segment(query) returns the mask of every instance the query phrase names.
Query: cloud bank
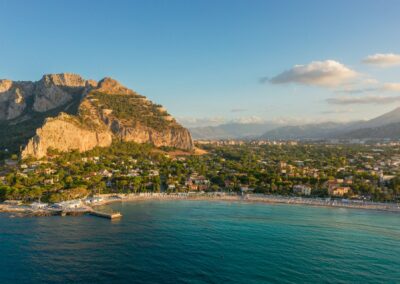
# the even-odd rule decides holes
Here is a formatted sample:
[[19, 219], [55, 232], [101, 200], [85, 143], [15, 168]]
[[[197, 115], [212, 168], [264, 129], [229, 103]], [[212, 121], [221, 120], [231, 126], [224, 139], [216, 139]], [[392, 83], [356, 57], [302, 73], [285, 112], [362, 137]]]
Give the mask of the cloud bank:
[[376, 65], [382, 67], [388, 67], [398, 65], [400, 65], [400, 54], [389, 53], [385, 54], [377, 53], [379, 54], [370, 55], [363, 59], [363, 63], [367, 64]]
[[396, 102], [400, 102], [400, 96], [367, 96], [359, 97], [345, 96], [341, 96], [343, 97], [334, 98], [330, 98], [326, 100], [328, 104], [340, 105], [344, 105], [365, 104], [377, 104], [377, 105], [394, 103]]
[[400, 92], [400, 83], [383, 83], [376, 87], [364, 88], [354, 89], [342, 90], [336, 91], [337, 93], [356, 94], [363, 93], [382, 92], [392, 92], [397, 93], [395, 92]]
[[358, 73], [339, 62], [332, 60], [328, 60], [324, 61], [314, 61], [306, 65], [296, 65], [290, 69], [285, 71], [270, 79], [269, 78], [269, 83], [276, 84], [295, 83], [307, 85], [313, 85], [327, 87], [332, 87], [339, 86], [358, 76]]

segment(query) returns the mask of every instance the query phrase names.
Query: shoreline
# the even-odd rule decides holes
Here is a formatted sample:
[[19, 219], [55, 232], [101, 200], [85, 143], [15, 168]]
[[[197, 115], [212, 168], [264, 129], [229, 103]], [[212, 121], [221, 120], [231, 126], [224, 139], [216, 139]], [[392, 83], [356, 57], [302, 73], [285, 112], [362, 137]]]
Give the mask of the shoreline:
[[255, 194], [242, 196], [238, 195], [224, 194], [191, 194], [177, 193], [173, 194], [153, 193], [144, 193], [142, 194], [134, 194], [118, 195], [120, 199], [107, 199], [111, 195], [98, 195], [106, 199], [100, 204], [96, 204], [95, 206], [100, 206], [120, 202], [151, 201], [153, 200], [158, 201], [186, 200], [197, 201], [216, 201], [233, 202], [254, 203], [277, 204], [295, 205], [306, 206], [355, 209], [360, 209], [400, 213], [400, 204], [392, 203], [364, 202], [333, 200], [312, 198], [290, 197], [267, 195], [257, 195]]
[[[97, 207], [114, 203], [119, 202], [156, 201], [190, 200], [193, 201], [215, 201], [232, 202], [255, 203], [293, 205], [308, 206], [334, 208], [360, 209], [400, 213], [400, 204], [392, 203], [387, 203], [369, 202], [350, 200], [333, 200], [329, 198], [313, 198], [291, 197], [257, 194], [242, 195], [223, 193], [173, 193], [169, 194], [165, 193], [141, 193], [137, 194], [105, 194], [95, 195], [102, 200], [91, 205], [84, 205], [92, 210]], [[34, 209], [28, 205], [8, 205], [4, 203], [0, 205], [0, 213], [15, 213], [11, 217], [34, 217], [53, 216], [58, 214], [49, 209]], [[72, 211], [68, 215], [79, 216], [89, 212], [89, 209], [82, 213], [82, 208], [77, 208], [76, 212]]]

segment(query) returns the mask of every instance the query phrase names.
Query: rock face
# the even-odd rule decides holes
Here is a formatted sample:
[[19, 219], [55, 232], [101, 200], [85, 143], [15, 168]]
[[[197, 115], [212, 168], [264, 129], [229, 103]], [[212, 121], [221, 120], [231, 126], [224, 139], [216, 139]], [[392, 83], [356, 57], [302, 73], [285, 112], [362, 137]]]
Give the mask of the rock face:
[[[91, 80], [86, 81], [77, 75], [69, 74], [60, 74], [56, 75], [45, 75], [40, 81], [33, 84], [30, 97], [34, 100], [32, 110], [41, 113], [67, 104], [79, 97], [79, 107], [76, 115], [69, 115], [62, 113], [55, 117], [46, 119], [42, 127], [36, 130], [36, 135], [29, 140], [22, 152], [22, 157], [32, 156], [37, 158], [41, 158], [47, 155], [49, 149], [55, 149], [59, 151], [68, 151], [73, 150], [86, 151], [98, 146], [103, 147], [110, 146], [113, 140], [126, 141], [131, 141], [139, 143], [150, 143], [156, 146], [167, 146], [187, 150], [193, 150], [193, 142], [189, 131], [180, 125], [167, 112], [163, 107], [154, 104], [146, 98], [123, 86], [111, 78], [105, 78], [98, 83]], [[26, 108], [24, 93], [11, 86], [7, 81], [0, 85], [0, 91], [4, 89], [3, 93], [7, 93], [9, 97], [14, 99], [16, 106], [8, 108], [15, 118]]]
[[35, 94], [35, 98], [33, 106], [34, 111], [43, 112], [56, 108], [65, 104], [69, 102], [73, 99], [73, 96], [80, 96], [85, 88], [86, 81], [82, 79], [79, 75], [73, 74], [58, 74], [54, 75], [45, 75], [36, 85]]
[[0, 80], [0, 120], [11, 120], [18, 117], [23, 113], [27, 106], [27, 102], [33, 94], [34, 84], [31, 82], [15, 82], [8, 80]]
[[22, 157], [32, 156], [38, 158], [46, 156], [49, 149], [56, 149], [59, 151], [64, 152], [72, 150], [86, 151], [92, 149], [97, 146], [102, 147], [110, 146], [112, 142], [112, 136], [110, 132], [106, 131], [93, 131], [84, 127], [73, 117], [63, 113], [55, 118], [48, 118], [42, 128], [36, 130], [36, 134], [28, 143], [22, 153]]
[[0, 80], [0, 121], [16, 119], [25, 112], [45, 112], [54, 109], [72, 101], [75, 96], [80, 97], [87, 86], [87, 81], [75, 74], [64, 73], [62, 74], [58, 74], [44, 75], [41, 80], [36, 82], [22, 81]]
[[193, 148], [193, 144], [191, 136], [189, 131], [182, 127], [172, 127], [164, 129], [165, 130], [158, 131], [146, 126], [138, 125], [134, 127], [121, 125], [119, 122], [115, 121], [112, 124], [112, 128], [113, 132], [120, 140], [125, 141], [130, 141], [138, 143], [151, 143], [158, 147], [165, 146], [171, 146], [182, 149], [186, 150], [190, 150]]

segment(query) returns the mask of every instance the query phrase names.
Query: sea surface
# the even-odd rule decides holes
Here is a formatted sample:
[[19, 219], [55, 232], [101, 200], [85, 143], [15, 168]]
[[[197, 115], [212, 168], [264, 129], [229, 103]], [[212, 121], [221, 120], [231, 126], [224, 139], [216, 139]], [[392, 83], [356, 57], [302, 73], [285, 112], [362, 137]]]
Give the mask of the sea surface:
[[200, 201], [143, 201], [127, 203], [117, 203], [110, 205], [114, 210], [121, 211], [123, 218], [117, 222], [92, 216], [72, 217], [46, 217], [10, 218], [8, 213], [0, 215], [0, 283], [248, 283], [400, 283], [400, 215], [395, 213], [362, 210], [283, 205], [275, 205], [251, 203]]

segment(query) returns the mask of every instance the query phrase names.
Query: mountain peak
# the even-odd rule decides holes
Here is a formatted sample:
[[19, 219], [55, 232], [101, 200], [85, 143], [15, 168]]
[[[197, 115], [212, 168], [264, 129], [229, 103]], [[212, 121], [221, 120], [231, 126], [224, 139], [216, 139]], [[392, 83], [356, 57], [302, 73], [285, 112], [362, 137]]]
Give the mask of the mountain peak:
[[112, 78], [108, 77], [106, 77], [101, 80], [100, 80], [96, 89], [97, 91], [109, 94], [133, 94], [135, 93], [131, 90], [125, 87], [116, 80]]
[[84, 87], [85, 85], [86, 80], [83, 79], [80, 75], [71, 73], [60, 73], [56, 74], [45, 74], [40, 81], [47, 85], [51, 85], [52, 84], [57, 86], [76, 87]]

